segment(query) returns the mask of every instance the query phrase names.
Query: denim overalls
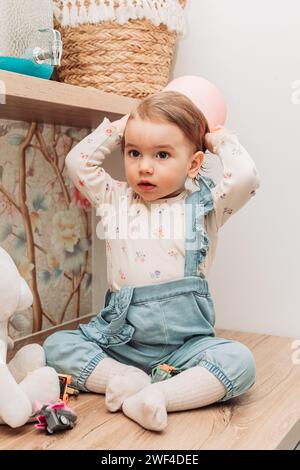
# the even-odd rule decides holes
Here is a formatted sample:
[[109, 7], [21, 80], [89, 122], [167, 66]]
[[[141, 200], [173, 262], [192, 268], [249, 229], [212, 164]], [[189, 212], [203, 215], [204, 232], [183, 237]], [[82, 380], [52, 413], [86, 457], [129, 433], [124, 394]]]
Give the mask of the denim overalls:
[[255, 364], [252, 353], [246, 346], [238, 342], [216, 337], [214, 329], [215, 313], [207, 281], [199, 270], [209, 248], [209, 242], [204, 226], [204, 216], [213, 209], [213, 201], [211, 189], [214, 185], [213, 180], [202, 176], [200, 180], [200, 190], [194, 192], [187, 197], [185, 203], [185, 271], [184, 278], [158, 284], [142, 286], [124, 286], [117, 292], [113, 292], [108, 289], [105, 296], [105, 307], [87, 324], [81, 324], [77, 330], [59, 331], [48, 337], [44, 344], [48, 365], [54, 367], [58, 372], [72, 374], [74, 386], [86, 392], [85, 382], [99, 361], [105, 357], [110, 357], [122, 363], [135, 366], [150, 374], [152, 369], [160, 364], [165, 363], [182, 370], [198, 365], [206, 368], [218, 378], [225, 386], [227, 393], [220, 401], [224, 401], [243, 393], [255, 383]]

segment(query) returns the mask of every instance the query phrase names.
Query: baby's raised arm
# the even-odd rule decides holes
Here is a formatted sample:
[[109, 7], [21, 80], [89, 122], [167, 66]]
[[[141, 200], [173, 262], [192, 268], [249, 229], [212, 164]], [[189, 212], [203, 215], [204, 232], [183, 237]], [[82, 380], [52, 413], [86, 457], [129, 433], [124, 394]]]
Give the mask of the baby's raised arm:
[[70, 177], [74, 184], [87, 199], [96, 207], [104, 203], [111, 203], [112, 192], [117, 190], [121, 185], [126, 186], [127, 182], [121, 182], [114, 179], [102, 168], [102, 164], [106, 156], [111, 154], [114, 149], [119, 146], [125, 125], [126, 121], [126, 115], [118, 121], [111, 122], [105, 117], [103, 121], [94, 131], [73, 147], [66, 157], [66, 165]]
[[214, 212], [218, 229], [253, 196], [260, 185], [260, 180], [254, 162], [246, 150], [240, 143], [236, 135], [223, 128], [219, 130], [206, 135], [206, 143], [209, 150], [220, 158], [223, 168], [223, 179], [212, 190], [214, 201]]

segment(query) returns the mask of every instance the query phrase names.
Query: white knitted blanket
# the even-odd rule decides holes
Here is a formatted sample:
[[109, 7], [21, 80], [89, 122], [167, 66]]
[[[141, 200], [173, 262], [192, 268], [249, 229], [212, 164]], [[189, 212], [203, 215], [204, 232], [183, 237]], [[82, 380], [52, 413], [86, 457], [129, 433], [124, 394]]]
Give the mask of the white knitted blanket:
[[119, 7], [114, 6], [116, 0], [91, 0], [88, 6], [85, 5], [85, 0], [53, 0], [55, 17], [62, 26], [75, 26], [86, 23], [97, 23], [105, 21], [114, 21], [120, 24], [124, 24], [131, 19], [147, 19], [156, 25], [163, 24], [167, 26], [169, 30], [177, 32], [179, 36], [184, 36], [186, 31], [184, 15], [184, 10], [178, 0], [118, 0]]

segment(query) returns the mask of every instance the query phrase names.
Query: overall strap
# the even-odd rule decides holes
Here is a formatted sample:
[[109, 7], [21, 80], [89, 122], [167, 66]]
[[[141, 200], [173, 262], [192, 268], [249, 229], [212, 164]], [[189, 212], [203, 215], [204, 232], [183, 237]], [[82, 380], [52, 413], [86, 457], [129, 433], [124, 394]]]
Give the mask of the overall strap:
[[[215, 184], [211, 178], [200, 176], [199, 180], [200, 184], [200, 189], [192, 193], [186, 198], [185, 205], [185, 276], [198, 276], [198, 269], [206, 257], [209, 247], [209, 240], [205, 229], [204, 220], [205, 215], [209, 213], [214, 207], [213, 197], [211, 191]], [[199, 276], [203, 277], [202, 272]]]

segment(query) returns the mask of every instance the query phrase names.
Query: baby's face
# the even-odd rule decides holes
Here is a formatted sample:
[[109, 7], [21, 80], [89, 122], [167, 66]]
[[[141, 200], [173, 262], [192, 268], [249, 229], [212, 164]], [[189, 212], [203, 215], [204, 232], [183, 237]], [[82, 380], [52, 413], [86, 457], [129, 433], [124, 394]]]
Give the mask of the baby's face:
[[[162, 198], [172, 197], [177, 195], [184, 190], [186, 178], [191, 167], [191, 163], [194, 152], [194, 149], [182, 131], [174, 124], [163, 121], [157, 121], [143, 120], [138, 117], [128, 121], [125, 131], [125, 145], [124, 149], [125, 167], [126, 178], [130, 187], [145, 200], [152, 201]], [[141, 186], [141, 180], [149, 181], [154, 186]]]

